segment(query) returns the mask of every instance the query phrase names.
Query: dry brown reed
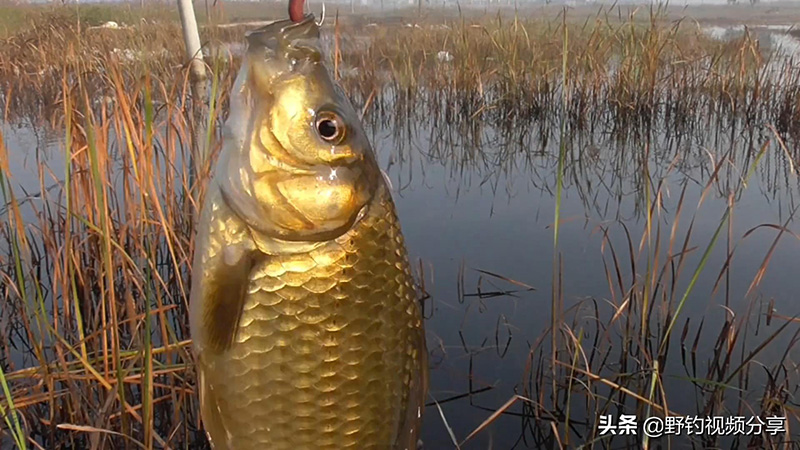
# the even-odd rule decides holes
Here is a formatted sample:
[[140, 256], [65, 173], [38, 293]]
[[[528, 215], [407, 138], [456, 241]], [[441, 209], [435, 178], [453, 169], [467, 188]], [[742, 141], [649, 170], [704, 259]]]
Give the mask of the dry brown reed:
[[[193, 223], [205, 178], [192, 176], [190, 149], [197, 124], [188, 95], [185, 70], [159, 64], [162, 76], [144, 69], [145, 61], [131, 67], [112, 54], [93, 56], [66, 54], [63, 66], [58, 67], [60, 82], [47, 91], [57, 99], [41, 99], [32, 112], [46, 104], [56, 127], [64, 130], [64, 164], [43, 165], [38, 178], [41, 187], [56, 183], [59, 189], [43, 190], [41, 206], [20, 207], [14, 177], [5, 167], [2, 180], [10, 226], [3, 229], [10, 251], [2, 260], [6, 302], [2, 319], [11, 328], [3, 345], [23, 346], [15, 351], [7, 347], [5, 376], [16, 408], [29, 446], [87, 448], [117, 448], [129, 440], [147, 448], [179, 445], [198, 433], [186, 320]], [[7, 95], [6, 111], [14, 111], [25, 96]], [[214, 91], [217, 106], [225, 103], [226, 89]], [[225, 86], [233, 73], [216, 71]], [[219, 109], [211, 112], [211, 123], [216, 127]]]

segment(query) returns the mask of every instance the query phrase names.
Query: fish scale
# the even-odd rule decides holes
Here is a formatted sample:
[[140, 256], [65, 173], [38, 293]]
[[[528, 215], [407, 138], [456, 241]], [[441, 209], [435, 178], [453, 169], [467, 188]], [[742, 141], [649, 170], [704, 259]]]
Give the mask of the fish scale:
[[[234, 341], [228, 350], [215, 354], [206, 352], [201, 359], [206, 384], [213, 387], [216, 411], [227, 433], [232, 436], [227, 443], [216, 443], [216, 448], [241, 450], [256, 449], [350, 448], [369, 449], [390, 449], [408, 412], [398, 404], [410, 407], [408, 386], [422, 371], [423, 357], [420, 353], [421, 320], [403, 240], [388, 192], [382, 189], [367, 215], [347, 233], [308, 252], [268, 256], [252, 268], [247, 292]], [[220, 216], [210, 218], [212, 242], [203, 258], [209, 265], [220, 259], [225, 247], [247, 234], [227, 216], [231, 212], [223, 205], [212, 209]]]

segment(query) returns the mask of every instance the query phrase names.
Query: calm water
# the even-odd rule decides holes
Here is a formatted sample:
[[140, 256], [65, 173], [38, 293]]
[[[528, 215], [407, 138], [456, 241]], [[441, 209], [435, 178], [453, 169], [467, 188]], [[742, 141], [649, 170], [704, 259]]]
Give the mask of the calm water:
[[[377, 147], [395, 187], [395, 197], [411, 257], [422, 259], [432, 300], [427, 324], [429, 349], [432, 353], [431, 396], [440, 399], [469, 392], [471, 359], [473, 391], [491, 385], [494, 389], [472, 396], [473, 404], [494, 410], [523, 388], [523, 375], [530, 347], [549, 326], [553, 267], [553, 228], [558, 147], [556, 142], [541, 154], [519, 155], [506, 162], [508, 169], [477, 166], [461, 169], [459, 161], [437, 161], [426, 156], [422, 137], [405, 154], [405, 163], [388, 164], [399, 157], [394, 139], [379, 137]], [[564, 309], [581, 304], [583, 310], [566, 316], [585, 329], [584, 342], [592, 342], [593, 301], [598, 302], [602, 318], [612, 313], [608, 302], [620, 303], [619, 289], [612, 297], [603, 264], [603, 227], [607, 228], [622, 262], [624, 278], [631, 279], [623, 222], [637, 246], [646, 226], [633, 156], [636, 144], [627, 149], [596, 141], [592, 144], [573, 143], [567, 167], [581, 172], [566, 178], [561, 209], [563, 221], [560, 231]], [[737, 247], [731, 267], [729, 306], [736, 314], [744, 314], [750, 301], [756, 301], [751, 323], [755, 324], [767, 309], [759, 299], [774, 299], [776, 309], [785, 316], [800, 314], [796, 294], [800, 289], [796, 268], [800, 262], [800, 243], [794, 238], [780, 240], [765, 276], [755, 294], [744, 296], [777, 232], [763, 227], [741, 240], [746, 231], [763, 224], [785, 224], [794, 207], [800, 185], [779, 150], [771, 146], [734, 208], [732, 235]], [[660, 223], [668, 236], [683, 184], [686, 188], [683, 214], [676, 233], [680, 248], [710, 171], [709, 152], [718, 159], [731, 145], [700, 140], [676, 149], [663, 140], [652, 142], [650, 166], [653, 177], [663, 172], [676, 153], [683, 157], [682, 167], [666, 176]], [[712, 287], [727, 257], [723, 240], [715, 248], [682, 313], [678, 331], [690, 316], [690, 336], [694, 336], [701, 318], [705, 318], [705, 332], [697, 354], [709, 355], [726, 314], [724, 289], [712, 296]], [[678, 292], [683, 293], [704, 249], [719, 225], [726, 206], [726, 196], [713, 188], [697, 214], [689, 246], [698, 247], [686, 263], [686, 274], [679, 278]], [[684, 414], [698, 413], [694, 396], [682, 394], [693, 385], [676, 377], [686, 377], [677, 347], [671, 350], [665, 382], [671, 409]], [[443, 413], [458, 438], [463, 438], [491, 414], [472, 405], [467, 398], [442, 405]], [[497, 421], [466, 448], [511, 448], [520, 435], [521, 418], [508, 416]], [[426, 411], [425, 441], [437, 449], [453, 446], [435, 406]], [[477, 272], [477, 268], [534, 286], [536, 290], [489, 298], [459, 297], [460, 272], [464, 266], [463, 292], [474, 295], [480, 287], [485, 292], [522, 289], [518, 286]], [[764, 351], [759, 360], [774, 363], [787, 346], [779, 344]], [[722, 176], [720, 185], [737, 181], [738, 169]], [[705, 374], [708, 357], [698, 358], [698, 373]], [[741, 164], [745, 150], [739, 147], [733, 165]], [[777, 327], [762, 328], [758, 342]], [[647, 254], [645, 250], [636, 262], [643, 265]], [[797, 231], [797, 225], [791, 220], [787, 228]], [[611, 262], [607, 245], [604, 258]]]

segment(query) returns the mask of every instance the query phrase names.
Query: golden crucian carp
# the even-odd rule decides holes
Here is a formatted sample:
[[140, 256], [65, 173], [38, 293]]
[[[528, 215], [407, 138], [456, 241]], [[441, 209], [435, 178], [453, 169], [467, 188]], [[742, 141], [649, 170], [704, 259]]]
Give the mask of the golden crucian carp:
[[191, 296], [190, 326], [197, 360], [199, 395], [204, 426], [215, 450], [391, 449], [415, 450], [427, 386], [426, 350], [422, 317], [392, 197], [355, 110], [324, 67], [318, 27], [311, 15], [302, 15], [302, 1], [290, 0], [290, 20], [279, 21], [247, 34], [248, 48], [231, 95], [231, 114], [225, 126], [223, 147], [207, 192], [196, 243]]

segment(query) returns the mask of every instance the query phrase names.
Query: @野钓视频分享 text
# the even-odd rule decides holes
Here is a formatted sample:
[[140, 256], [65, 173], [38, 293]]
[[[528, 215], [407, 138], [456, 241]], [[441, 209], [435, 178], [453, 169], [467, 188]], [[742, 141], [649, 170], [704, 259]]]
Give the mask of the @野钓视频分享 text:
[[747, 436], [759, 435], [763, 433], [774, 435], [786, 432], [786, 417], [774, 416], [765, 417], [755, 416], [708, 416], [704, 417], [696, 416], [683, 416], [649, 417], [641, 421], [634, 415], [627, 415], [623, 414], [617, 419], [610, 415], [601, 415], [598, 427], [598, 435], [636, 435], [641, 433], [650, 437], [693, 435], [705, 435], [728, 436], [738, 435]]

